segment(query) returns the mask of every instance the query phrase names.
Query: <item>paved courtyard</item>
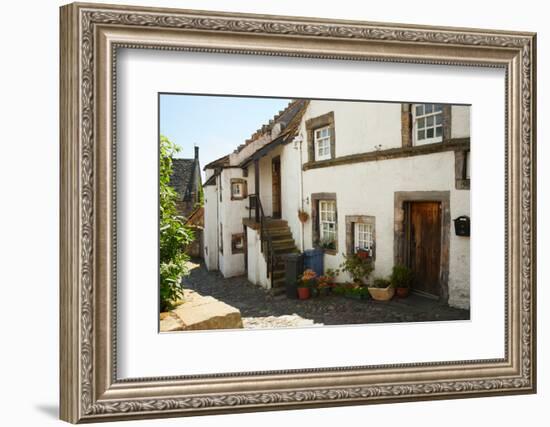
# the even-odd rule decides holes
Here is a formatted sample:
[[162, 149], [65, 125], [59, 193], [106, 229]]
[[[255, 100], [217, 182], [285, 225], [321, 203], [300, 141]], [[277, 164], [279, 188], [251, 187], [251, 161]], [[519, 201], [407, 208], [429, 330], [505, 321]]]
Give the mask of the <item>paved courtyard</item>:
[[190, 275], [184, 279], [184, 287], [215, 298], [239, 309], [242, 317], [245, 328], [254, 328], [300, 326], [315, 324], [333, 325], [373, 323], [466, 320], [470, 318], [470, 312], [442, 305], [435, 301], [414, 294], [404, 299], [395, 298], [387, 303], [370, 300], [356, 300], [334, 295], [303, 300], [289, 299], [284, 295], [274, 296], [268, 291], [249, 283], [245, 275], [226, 279], [218, 272], [208, 272], [202, 263], [189, 262]]

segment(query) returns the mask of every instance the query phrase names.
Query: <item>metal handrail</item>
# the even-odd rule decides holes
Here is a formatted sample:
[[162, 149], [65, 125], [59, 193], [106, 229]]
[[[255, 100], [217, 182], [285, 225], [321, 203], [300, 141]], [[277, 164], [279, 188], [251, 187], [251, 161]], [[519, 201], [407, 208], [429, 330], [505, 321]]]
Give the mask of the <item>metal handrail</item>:
[[[267, 263], [267, 276], [271, 281], [271, 285], [273, 285], [274, 254], [272, 237], [267, 232], [266, 219], [259, 195], [255, 194], [248, 194], [249, 204], [248, 208], [249, 212], [249, 219], [251, 219], [251, 210], [254, 209], [255, 213], [255, 221], [260, 223], [260, 235], [261, 251], [266, 259]], [[251, 204], [254, 199], [254, 206]]]

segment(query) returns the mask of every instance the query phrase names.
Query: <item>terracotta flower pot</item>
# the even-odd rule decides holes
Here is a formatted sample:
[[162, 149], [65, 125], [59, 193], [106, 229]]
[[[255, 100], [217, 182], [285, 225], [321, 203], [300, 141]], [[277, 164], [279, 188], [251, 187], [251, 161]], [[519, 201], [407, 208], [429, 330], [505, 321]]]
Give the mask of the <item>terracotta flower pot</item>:
[[396, 289], [396, 295], [400, 298], [405, 298], [409, 295], [410, 291], [410, 288], [406, 287], [399, 287], [397, 288]]
[[369, 293], [374, 300], [379, 301], [387, 301], [391, 300], [395, 293], [395, 289], [391, 286], [389, 286], [385, 288], [375, 288], [369, 287], [368, 289]]
[[310, 289], [305, 287], [299, 287], [301, 288], [297, 288], [298, 296], [299, 299], [302, 300], [309, 299], [310, 295]]

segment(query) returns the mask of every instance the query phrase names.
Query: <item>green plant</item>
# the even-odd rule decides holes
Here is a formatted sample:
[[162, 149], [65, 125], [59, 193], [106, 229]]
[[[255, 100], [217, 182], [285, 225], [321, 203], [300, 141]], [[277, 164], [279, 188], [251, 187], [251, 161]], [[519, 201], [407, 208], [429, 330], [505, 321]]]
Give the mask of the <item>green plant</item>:
[[404, 265], [398, 264], [393, 267], [390, 279], [393, 286], [397, 288], [409, 288], [411, 287], [414, 274], [412, 270]]
[[360, 282], [367, 279], [370, 275], [374, 269], [372, 262], [369, 257], [366, 259], [361, 257], [354, 253], [348, 255], [344, 254], [344, 262], [340, 266], [343, 272], [348, 272], [352, 277], [355, 282]]
[[317, 283], [317, 275], [314, 271], [310, 269], [306, 269], [302, 275], [299, 278], [297, 286], [299, 288], [312, 288], [316, 287]]
[[188, 255], [184, 252], [184, 247], [193, 241], [194, 237], [193, 232], [184, 223], [184, 218], [178, 215], [176, 208], [177, 193], [169, 184], [172, 171], [172, 157], [180, 148], [161, 135], [160, 142], [159, 187], [160, 211], [160, 222], [159, 235], [160, 247], [159, 253], [160, 263], [160, 311], [166, 311], [172, 308], [175, 302], [183, 297], [182, 278], [189, 273], [186, 263], [189, 259]]
[[330, 239], [324, 239], [319, 242], [320, 247], [324, 249], [335, 250], [336, 248], [336, 243], [334, 240]]
[[369, 295], [367, 286], [363, 286], [353, 285], [355, 286], [348, 287], [345, 292], [345, 295], [355, 297], [361, 298], [365, 298]]
[[390, 280], [385, 278], [375, 278], [372, 283], [371, 287], [376, 288], [386, 288], [390, 286], [392, 286], [392, 284]]

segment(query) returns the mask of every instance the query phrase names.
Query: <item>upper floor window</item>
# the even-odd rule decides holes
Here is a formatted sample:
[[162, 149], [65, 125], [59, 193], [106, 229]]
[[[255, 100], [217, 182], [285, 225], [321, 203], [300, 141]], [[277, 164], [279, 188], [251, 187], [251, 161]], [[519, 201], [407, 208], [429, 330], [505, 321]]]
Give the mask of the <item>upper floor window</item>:
[[324, 161], [335, 158], [336, 154], [336, 138], [334, 112], [331, 112], [306, 120], [307, 142], [308, 162]]
[[241, 200], [247, 197], [247, 190], [246, 181], [243, 179], [237, 178], [233, 178], [235, 179], [231, 179], [231, 200]]
[[330, 159], [331, 157], [331, 131], [329, 126], [325, 126], [314, 131], [314, 136], [315, 142], [314, 146], [315, 150], [315, 161]]
[[419, 145], [440, 142], [443, 140], [443, 105], [439, 104], [415, 104], [413, 109], [414, 119], [414, 125], [413, 136], [415, 145]]

